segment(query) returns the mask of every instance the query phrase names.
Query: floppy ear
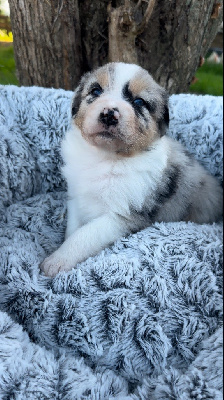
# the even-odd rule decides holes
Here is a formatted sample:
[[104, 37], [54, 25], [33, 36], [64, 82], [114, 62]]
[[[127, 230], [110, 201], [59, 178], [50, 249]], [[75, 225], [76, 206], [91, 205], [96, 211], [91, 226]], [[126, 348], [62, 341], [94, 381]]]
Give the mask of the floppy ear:
[[159, 131], [161, 136], [165, 135], [167, 128], [168, 130], [169, 124], [169, 96], [167, 92], [165, 91], [163, 91], [162, 96], [162, 102], [161, 107], [162, 111], [159, 119], [158, 120], [158, 125]]
[[82, 94], [85, 84], [87, 80], [90, 75], [90, 73], [86, 73], [81, 79], [81, 80], [78, 87], [75, 90], [73, 98], [72, 97], [71, 110], [72, 118], [75, 118], [77, 113], [78, 113], [82, 99]]

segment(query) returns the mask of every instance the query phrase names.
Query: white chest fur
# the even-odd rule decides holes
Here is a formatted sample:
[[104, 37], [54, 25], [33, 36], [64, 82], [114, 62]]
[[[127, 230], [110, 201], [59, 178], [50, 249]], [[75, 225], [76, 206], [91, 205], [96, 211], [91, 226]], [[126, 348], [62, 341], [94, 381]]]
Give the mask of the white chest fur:
[[88, 144], [82, 137], [78, 128], [74, 127], [67, 133], [65, 139], [62, 144], [62, 153], [65, 163], [63, 171], [68, 184], [68, 193], [69, 199], [75, 199], [75, 200], [81, 220], [85, 223], [103, 214], [112, 212], [124, 216], [130, 214], [130, 207], [140, 210], [147, 194], [149, 190], [154, 191], [161, 177], [162, 172], [166, 166], [167, 162], [167, 145], [166, 140], [160, 139], [150, 151], [139, 154], [132, 157], [119, 157], [115, 154], [111, 154]]

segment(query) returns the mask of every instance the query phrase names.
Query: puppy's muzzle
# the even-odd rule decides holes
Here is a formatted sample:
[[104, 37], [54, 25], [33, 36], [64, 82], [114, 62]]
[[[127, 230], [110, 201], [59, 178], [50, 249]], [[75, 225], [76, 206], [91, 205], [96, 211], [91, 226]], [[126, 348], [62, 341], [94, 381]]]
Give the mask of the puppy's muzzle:
[[119, 110], [116, 108], [108, 109], [110, 108], [104, 108], [103, 112], [100, 113], [99, 120], [102, 124], [108, 127], [112, 126], [116, 126], [118, 124], [120, 116]]

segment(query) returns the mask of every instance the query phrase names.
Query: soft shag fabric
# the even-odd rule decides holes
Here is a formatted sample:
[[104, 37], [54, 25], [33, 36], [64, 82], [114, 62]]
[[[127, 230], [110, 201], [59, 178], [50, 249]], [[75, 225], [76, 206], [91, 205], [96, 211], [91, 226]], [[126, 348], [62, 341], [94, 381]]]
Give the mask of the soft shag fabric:
[[[222, 224], [200, 225], [192, 223], [157, 223], [145, 230], [118, 241], [110, 248], [106, 249], [96, 256], [79, 265], [69, 273], [61, 273], [52, 280], [41, 274], [38, 266], [43, 259], [60, 245], [63, 240], [66, 222], [66, 185], [60, 174], [61, 161], [59, 147], [61, 139], [69, 125], [71, 92], [51, 89], [2, 86], [0, 90], [0, 343], [0, 400], [48, 400], [199, 400], [222, 400]], [[177, 95], [170, 98], [171, 123], [168, 134], [183, 142], [189, 151], [214, 175], [222, 182], [222, 98], [206, 96]]]

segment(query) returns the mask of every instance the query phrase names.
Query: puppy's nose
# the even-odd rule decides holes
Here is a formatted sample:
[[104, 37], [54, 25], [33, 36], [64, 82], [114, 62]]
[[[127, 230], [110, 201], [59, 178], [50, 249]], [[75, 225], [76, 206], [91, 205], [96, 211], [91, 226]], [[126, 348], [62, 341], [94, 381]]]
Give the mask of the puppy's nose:
[[101, 112], [99, 118], [100, 122], [109, 127], [110, 126], [115, 126], [119, 123], [118, 122], [120, 116], [119, 112], [117, 108], [110, 109], [106, 108], [105, 107], [102, 113]]

